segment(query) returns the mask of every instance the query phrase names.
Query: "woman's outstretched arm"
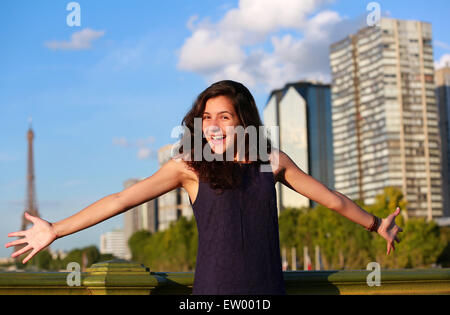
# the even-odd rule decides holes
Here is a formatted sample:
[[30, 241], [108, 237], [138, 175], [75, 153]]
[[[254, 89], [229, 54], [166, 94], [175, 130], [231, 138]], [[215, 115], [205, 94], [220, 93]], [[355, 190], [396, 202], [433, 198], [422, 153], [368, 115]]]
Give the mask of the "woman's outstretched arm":
[[[363, 210], [354, 202], [344, 195], [336, 191], [331, 190], [319, 181], [304, 172], [291, 160], [289, 156], [280, 150], [276, 150], [274, 154], [278, 154], [278, 166], [280, 169], [278, 173], [277, 179], [286, 186], [310, 199], [315, 201], [323, 205], [328, 208], [333, 210], [354, 222], [368, 229], [373, 224], [374, 216]], [[395, 217], [399, 215], [401, 209], [397, 208], [395, 212], [382, 220], [376, 232], [386, 239], [387, 243], [387, 255], [391, 250], [395, 250], [394, 241], [400, 242], [397, 236], [397, 232], [402, 232], [402, 229], [395, 224]]]
[[54, 240], [90, 227], [143, 203], [151, 200], [182, 185], [182, 162], [171, 159], [166, 163], [155, 173], [151, 176], [127, 188], [120, 192], [109, 195], [93, 203], [72, 216], [55, 223], [51, 223], [37, 217], [33, 217], [26, 212], [25, 217], [34, 224], [30, 229], [23, 231], [9, 233], [7, 237], [24, 237], [22, 238], [5, 244], [5, 248], [21, 244], [28, 244], [23, 248], [13, 253], [10, 257], [16, 257], [32, 250], [31, 253], [22, 261], [25, 263], [41, 250], [51, 244]]

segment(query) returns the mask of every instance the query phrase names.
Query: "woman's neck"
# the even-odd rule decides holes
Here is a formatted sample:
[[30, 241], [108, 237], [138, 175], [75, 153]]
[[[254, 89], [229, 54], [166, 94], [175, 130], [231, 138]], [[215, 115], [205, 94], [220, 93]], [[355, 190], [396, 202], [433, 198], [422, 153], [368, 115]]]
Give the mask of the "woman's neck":
[[252, 162], [253, 161], [248, 161], [246, 160], [242, 161], [238, 160], [235, 156], [235, 158], [233, 162], [240, 164], [251, 164]]

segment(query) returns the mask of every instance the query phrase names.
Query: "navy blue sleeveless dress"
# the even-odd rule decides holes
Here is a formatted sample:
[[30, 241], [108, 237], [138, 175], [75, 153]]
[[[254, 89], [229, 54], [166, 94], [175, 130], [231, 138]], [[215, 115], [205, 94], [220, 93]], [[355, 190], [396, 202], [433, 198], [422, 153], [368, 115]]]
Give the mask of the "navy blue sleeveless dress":
[[261, 172], [257, 163], [241, 164], [243, 174], [241, 185], [234, 189], [224, 189], [220, 195], [205, 182], [200, 180], [197, 197], [192, 206], [198, 229], [198, 248], [192, 295], [198, 295], [262, 295], [271, 294], [275, 295], [286, 294], [284, 284], [280, 253], [276, 193], [273, 172]]

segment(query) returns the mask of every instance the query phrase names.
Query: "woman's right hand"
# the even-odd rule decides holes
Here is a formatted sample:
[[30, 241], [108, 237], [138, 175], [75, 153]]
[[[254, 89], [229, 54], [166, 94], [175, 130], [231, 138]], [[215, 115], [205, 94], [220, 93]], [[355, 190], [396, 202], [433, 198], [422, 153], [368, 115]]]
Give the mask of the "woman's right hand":
[[57, 236], [52, 224], [38, 217], [32, 216], [25, 211], [25, 218], [33, 223], [32, 227], [24, 231], [14, 232], [8, 234], [8, 237], [24, 237], [22, 238], [5, 244], [6, 248], [22, 244], [27, 243], [27, 245], [21, 249], [13, 253], [10, 257], [14, 258], [21, 255], [30, 250], [32, 250], [31, 252], [23, 261], [24, 264], [40, 251], [52, 243], [57, 237]]

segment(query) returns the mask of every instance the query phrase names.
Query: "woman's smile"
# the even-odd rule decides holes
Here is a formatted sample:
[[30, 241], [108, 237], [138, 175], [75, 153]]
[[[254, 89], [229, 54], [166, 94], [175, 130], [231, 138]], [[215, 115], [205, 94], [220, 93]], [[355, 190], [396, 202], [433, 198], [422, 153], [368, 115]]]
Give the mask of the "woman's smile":
[[221, 145], [226, 142], [226, 135], [216, 135], [211, 137], [209, 141], [216, 146], [217, 145]]
[[202, 118], [203, 128], [203, 132], [213, 151], [217, 154], [221, 154], [225, 152], [228, 147], [232, 144], [233, 140], [234, 128], [241, 124], [229, 98], [225, 96], [219, 96], [209, 99], [206, 103]]

